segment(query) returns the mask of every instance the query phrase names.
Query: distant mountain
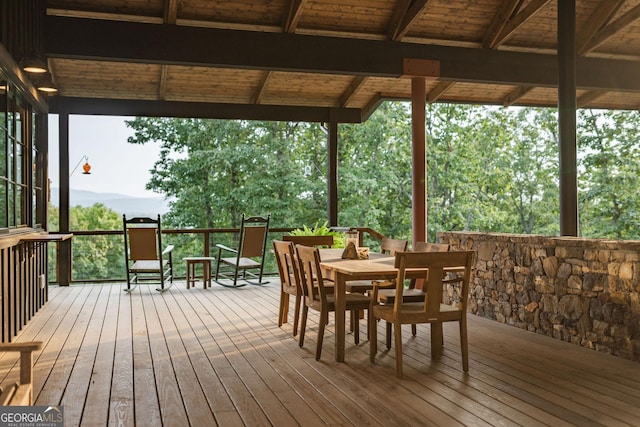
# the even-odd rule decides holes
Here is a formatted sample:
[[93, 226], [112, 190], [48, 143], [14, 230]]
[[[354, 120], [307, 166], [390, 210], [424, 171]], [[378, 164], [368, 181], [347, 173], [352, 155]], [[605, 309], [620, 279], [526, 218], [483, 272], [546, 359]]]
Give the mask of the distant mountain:
[[[149, 216], [153, 217], [159, 214], [163, 215], [169, 211], [169, 202], [161, 197], [136, 197], [113, 193], [100, 193], [82, 190], [78, 190], [70, 189], [70, 206], [76, 206], [89, 207], [99, 203], [119, 213], [120, 215], [125, 214], [129, 217], [138, 216]], [[51, 202], [54, 206], [59, 207], [59, 189], [51, 187]]]

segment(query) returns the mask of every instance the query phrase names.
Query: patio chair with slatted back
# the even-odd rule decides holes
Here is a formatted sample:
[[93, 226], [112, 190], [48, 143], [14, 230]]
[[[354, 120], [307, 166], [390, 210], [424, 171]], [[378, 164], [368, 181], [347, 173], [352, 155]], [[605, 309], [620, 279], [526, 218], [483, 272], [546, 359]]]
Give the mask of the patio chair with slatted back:
[[299, 244], [307, 246], [321, 247], [332, 248], [334, 241], [334, 236], [330, 235], [283, 235], [281, 240], [292, 242], [295, 244]]
[[[456, 251], [454, 252], [401, 252], [396, 254], [395, 267], [399, 270], [394, 284], [396, 296], [393, 304], [380, 304], [377, 297], [378, 287], [374, 286], [372, 293], [370, 332], [370, 361], [374, 363], [377, 350], [377, 327], [375, 319], [381, 319], [394, 324], [396, 368], [398, 378], [403, 378], [403, 366], [402, 357], [403, 353], [402, 330], [401, 325], [408, 324], [431, 323], [431, 351], [433, 360], [439, 358], [442, 351], [442, 322], [459, 322], [460, 344], [464, 372], [468, 372], [468, 351], [466, 315], [472, 269], [475, 251]], [[405, 286], [406, 272], [410, 270], [428, 269], [426, 288], [426, 296], [422, 302], [407, 302], [401, 297]], [[451, 305], [443, 304], [444, 283], [459, 286], [459, 301]], [[455, 269], [461, 273], [445, 281], [445, 273], [450, 269]]]
[[276, 259], [281, 285], [279, 310], [278, 325], [280, 328], [283, 323], [287, 323], [289, 307], [290, 295], [296, 298], [295, 303], [295, 307], [293, 329], [293, 336], [296, 336], [298, 332], [298, 326], [300, 315], [300, 309], [302, 305], [303, 294], [300, 288], [301, 285], [298, 271], [299, 265], [297, 259], [293, 242], [274, 240], [273, 242], [274, 254]]
[[137, 217], [128, 219], [123, 215], [125, 260], [127, 280], [127, 286], [125, 291], [130, 292], [139, 284], [156, 284], [160, 285], [156, 290], [165, 291], [171, 287], [174, 278], [172, 256], [173, 245], [169, 245], [163, 248], [162, 241], [162, 231], [160, 214], [156, 219], [145, 217]]
[[[215, 278], [215, 282], [223, 286], [232, 287], [244, 287], [245, 283], [238, 284], [238, 278], [250, 284], [263, 285], [270, 282], [263, 280], [263, 275], [267, 241], [269, 229], [270, 215], [263, 217], [259, 216], [247, 217], [243, 213], [242, 217], [237, 249], [221, 244], [217, 244], [218, 253]], [[231, 285], [227, 282], [221, 280], [231, 280]], [[224, 256], [224, 254], [232, 254], [232, 256]]]

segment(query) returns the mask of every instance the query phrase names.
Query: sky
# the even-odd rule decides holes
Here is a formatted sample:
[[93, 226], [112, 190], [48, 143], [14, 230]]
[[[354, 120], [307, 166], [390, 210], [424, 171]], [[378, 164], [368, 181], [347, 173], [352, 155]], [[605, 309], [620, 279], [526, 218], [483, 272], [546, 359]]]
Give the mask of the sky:
[[[133, 135], [134, 131], [126, 126], [125, 121], [134, 119], [131, 117], [69, 115], [69, 136], [70, 172], [78, 165], [77, 169], [71, 173], [70, 182], [71, 189], [122, 194], [137, 197], [158, 197], [158, 194], [145, 189], [146, 184], [150, 178], [150, 170], [159, 156], [160, 149], [159, 144], [134, 145], [127, 142], [127, 138]], [[57, 115], [49, 115], [49, 175], [52, 187], [60, 188], [59, 170], [59, 124]], [[86, 155], [91, 168], [90, 175], [83, 174], [82, 166], [86, 163], [82, 157]]]

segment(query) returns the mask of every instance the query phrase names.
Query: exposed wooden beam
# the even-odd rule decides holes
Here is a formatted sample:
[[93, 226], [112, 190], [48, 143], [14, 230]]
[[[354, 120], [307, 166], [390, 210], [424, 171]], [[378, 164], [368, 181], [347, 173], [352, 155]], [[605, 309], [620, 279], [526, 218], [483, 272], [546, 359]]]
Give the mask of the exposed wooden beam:
[[307, 0], [290, 0], [290, 2], [287, 15], [284, 19], [283, 26], [283, 32], [288, 33], [294, 33], [296, 30], [300, 16], [302, 12], [304, 6]]
[[176, 24], [177, 18], [178, 0], [164, 0], [164, 23], [169, 24]]
[[400, 26], [404, 16], [406, 14], [412, 0], [398, 0], [386, 30], [387, 38], [390, 40], [395, 40], [397, 30]]
[[353, 97], [364, 85], [368, 79], [367, 77], [359, 76], [354, 78], [347, 89], [340, 97], [340, 106], [346, 107]]
[[[177, 18], [177, 14], [178, 0], [164, 0], [164, 15], [163, 20], [165, 24], [175, 25]], [[158, 93], [158, 97], [161, 101], [166, 99], [166, 89], [168, 70], [168, 65], [163, 65], [161, 66]]]
[[404, 37], [408, 31], [410, 27], [426, 8], [430, 0], [401, 0], [398, 4], [390, 22], [387, 32], [388, 38], [391, 40], [398, 41]]
[[527, 86], [520, 86], [506, 96], [503, 100], [503, 106], [508, 107], [514, 104], [521, 98], [531, 91], [535, 87]]
[[594, 50], [603, 43], [618, 32], [640, 19], [640, 5], [637, 5], [612, 23], [603, 28], [595, 35], [589, 41], [582, 50], [582, 54], [585, 54]]
[[309, 107], [299, 106], [257, 105], [164, 101], [152, 101], [125, 99], [113, 99], [81, 98], [57, 96], [50, 98], [50, 112], [54, 114], [65, 111], [71, 114], [104, 115], [159, 117], [233, 119], [280, 121], [325, 122], [330, 121], [330, 116], [341, 123], [360, 123], [362, 119], [360, 109], [352, 108]]
[[600, 4], [596, 7], [591, 15], [580, 29], [576, 37], [577, 52], [579, 55], [583, 54], [586, 46], [602, 27], [607, 24], [613, 15], [617, 12], [624, 2], [626, 0], [601, 0]]
[[493, 48], [496, 44], [496, 39], [504, 27], [516, 12], [523, 2], [523, 0], [503, 0], [492, 20], [483, 38], [483, 46], [486, 48]]
[[495, 48], [504, 43], [525, 23], [552, 0], [533, 0], [518, 13], [507, 22], [496, 37], [492, 46], [490, 47]]
[[368, 101], [366, 105], [362, 110], [362, 121], [366, 121], [376, 110], [380, 105], [380, 104], [386, 100], [380, 93], [377, 93]]
[[602, 91], [590, 91], [581, 95], [577, 100], [577, 108], [584, 108], [590, 104], [592, 102], [606, 94], [608, 92]]
[[253, 100], [253, 104], [260, 104], [262, 103], [262, 99], [273, 73], [271, 71], [267, 71], [266, 73], [265, 71], [263, 78], [255, 95]]
[[448, 90], [456, 83], [452, 81], [446, 81], [444, 82], [439, 82], [428, 94], [426, 99], [427, 103], [431, 103], [435, 102]]
[[[164, 64], [168, 65], [201, 66], [325, 73], [358, 76], [398, 77], [404, 74], [403, 65], [405, 58], [440, 61], [440, 80], [524, 86], [556, 87], [558, 79], [557, 57], [552, 54], [540, 54], [488, 49], [456, 47], [376, 40], [363, 40], [318, 36], [219, 29], [68, 18], [48, 16], [46, 20], [47, 30], [47, 57]], [[577, 59], [577, 86], [582, 90], [640, 91], [640, 61], [628, 61], [586, 57]]]

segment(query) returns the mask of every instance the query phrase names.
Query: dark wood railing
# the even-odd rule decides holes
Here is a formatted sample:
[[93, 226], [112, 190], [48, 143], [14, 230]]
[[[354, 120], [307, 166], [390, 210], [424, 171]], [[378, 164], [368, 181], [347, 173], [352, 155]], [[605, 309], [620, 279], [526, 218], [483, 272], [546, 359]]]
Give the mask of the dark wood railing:
[[[70, 261], [62, 258], [58, 245], [50, 245], [49, 264], [49, 276], [52, 283], [125, 281], [123, 230], [77, 230], [70, 231], [73, 235]], [[163, 243], [175, 245], [173, 262], [176, 277], [183, 278], [186, 274], [186, 267], [181, 259], [188, 256], [217, 256], [216, 243], [233, 244], [233, 240], [239, 232], [239, 228], [208, 228], [206, 229], [163, 229]], [[99, 247], [105, 252], [111, 253], [107, 257], [108, 271], [120, 270], [121, 274], [116, 277], [107, 277], [97, 271], [95, 255], [82, 248], [90, 240], [93, 248]], [[375, 246], [384, 236], [376, 231], [366, 227], [335, 228], [340, 231], [351, 230], [360, 230], [361, 245]], [[272, 252], [268, 249], [265, 265], [265, 275], [277, 275], [277, 268]], [[280, 239], [283, 234], [291, 233], [293, 227], [270, 228], [268, 248], [271, 248], [271, 239]], [[71, 278], [66, 281], [60, 276], [62, 263], [70, 264]], [[78, 269], [81, 264], [85, 266], [82, 270], [91, 270], [94, 272], [82, 274]]]

